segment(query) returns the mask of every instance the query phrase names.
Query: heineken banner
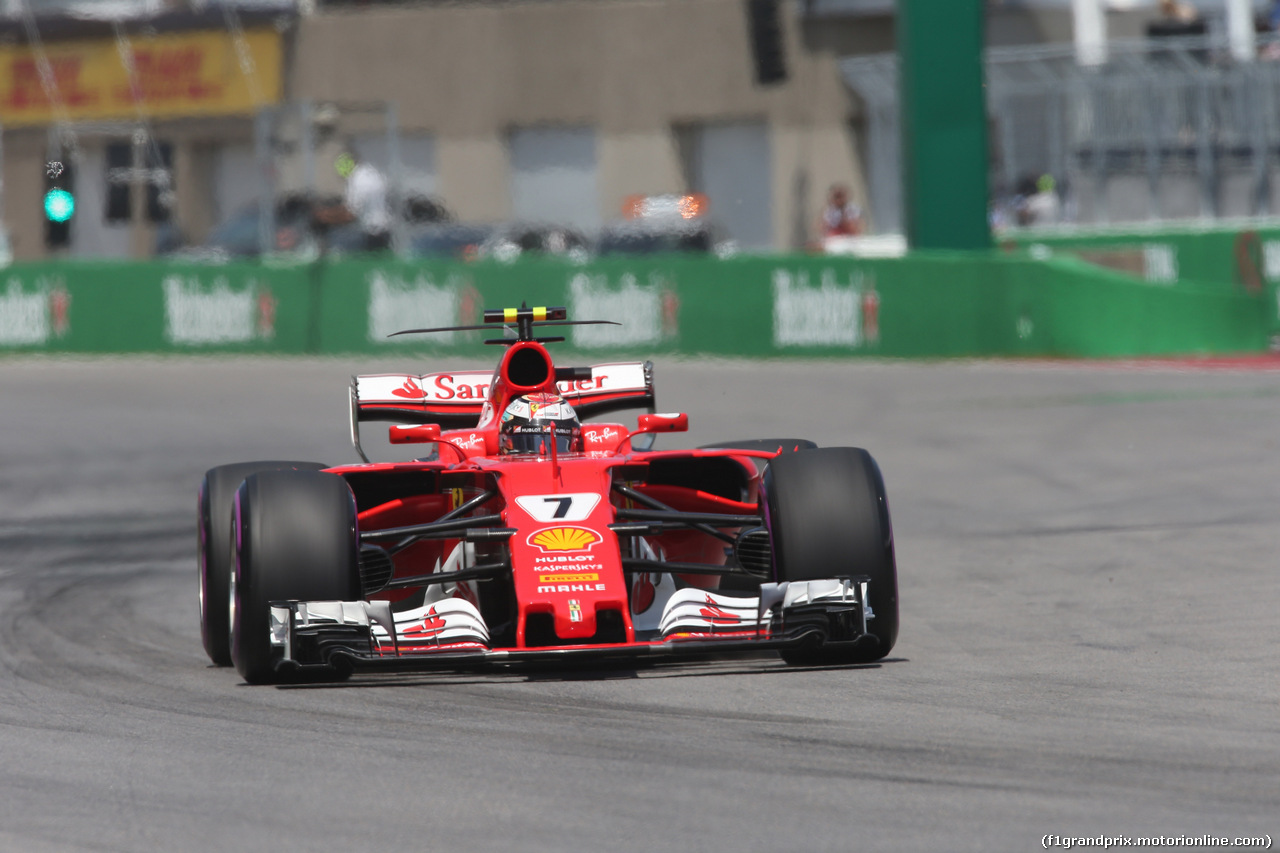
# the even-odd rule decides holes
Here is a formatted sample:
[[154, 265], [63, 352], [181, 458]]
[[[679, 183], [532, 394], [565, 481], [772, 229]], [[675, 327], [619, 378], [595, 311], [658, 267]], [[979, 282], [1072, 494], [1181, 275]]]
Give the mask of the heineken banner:
[[301, 352], [306, 349], [312, 302], [307, 271], [273, 270], [247, 265], [173, 267], [157, 264], [68, 264], [16, 265], [0, 272], [0, 349], [78, 352], [157, 352], [219, 350]]
[[388, 337], [404, 329], [476, 324], [486, 308], [564, 304], [573, 319], [615, 320], [619, 325], [564, 327], [567, 348], [594, 355], [665, 353], [751, 357], [1129, 356], [1263, 351], [1280, 322], [1276, 301], [1267, 289], [1255, 291], [1173, 281], [1156, 288], [1140, 277], [1060, 255], [1045, 259], [999, 251], [988, 253], [943, 253], [873, 260], [797, 255], [719, 259], [696, 257], [606, 259], [584, 265], [539, 258], [510, 264], [352, 260], [285, 267], [148, 263], [55, 263], [16, 265], [0, 272], [0, 352], [92, 352], [457, 353], [485, 357], [483, 340], [502, 336], [501, 330]]

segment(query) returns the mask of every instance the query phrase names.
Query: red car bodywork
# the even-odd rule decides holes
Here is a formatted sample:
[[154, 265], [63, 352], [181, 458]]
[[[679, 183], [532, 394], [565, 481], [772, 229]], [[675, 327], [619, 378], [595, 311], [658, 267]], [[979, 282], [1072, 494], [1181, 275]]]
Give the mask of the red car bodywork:
[[[406, 402], [362, 402], [355, 396], [356, 419], [411, 414], [410, 403], [422, 403], [422, 414], [444, 420], [477, 419], [476, 427], [437, 432], [438, 460], [335, 467], [330, 471], [347, 477], [356, 495], [361, 535], [431, 522], [496, 485], [496, 494], [471, 512], [500, 515], [500, 526], [515, 531], [505, 542], [476, 545], [476, 562], [483, 563], [504, 554], [509, 561], [516, 613], [510, 648], [529, 648], [529, 617], [548, 613], [557, 643], [539, 637], [539, 649], [637, 643], [632, 617], [633, 589], [649, 583], [641, 571], [629, 586], [622, 553], [623, 541], [609, 525], [619, 523], [618, 511], [633, 502], [613, 489], [616, 480], [642, 474], [656, 460], [722, 459], [738, 471], [737, 498], [679, 484], [638, 482], [633, 490], [679, 512], [757, 516], [759, 473], [750, 457], [771, 458], [772, 452], [745, 450], [636, 451], [629, 446], [636, 432], [619, 423], [584, 423], [582, 452], [539, 457], [497, 455], [499, 415], [513, 396], [542, 392], [589, 396], [589, 406], [652, 402], [652, 390], [611, 391], [607, 382], [609, 366], [594, 367], [592, 377], [557, 381], [549, 352], [540, 342], [512, 343], [487, 388], [472, 375], [438, 374], [423, 378], [407, 377], [391, 392]], [[701, 530], [685, 528], [658, 532], [644, 538], [669, 561], [724, 567], [730, 551], [724, 540]], [[463, 539], [421, 539], [395, 554], [393, 580], [429, 575]], [[385, 480], [416, 472], [438, 474], [445, 486], [436, 493], [385, 495]], [[529, 512], [518, 499], [531, 496], [552, 504], [559, 495], [578, 496], [569, 520]], [[675, 431], [688, 426], [684, 415], [641, 417], [643, 431]], [[392, 441], [436, 436], [436, 431], [413, 426], [392, 426]], [[679, 574], [684, 584], [712, 590], [719, 584], [718, 574]], [[609, 613], [619, 632], [598, 644], [602, 613]], [[371, 594], [370, 600], [403, 601], [414, 594], [414, 589]], [[731, 614], [717, 617], [725, 629], [733, 626]], [[598, 498], [585, 514], [579, 509], [590, 497]], [[456, 596], [473, 596], [469, 588], [459, 584]]]
[[[653, 433], [687, 431], [686, 414], [655, 414], [652, 364], [636, 361], [557, 369], [543, 344], [564, 339], [535, 337], [540, 326], [605, 324], [599, 320], [568, 320], [564, 307], [485, 310], [485, 324], [502, 323], [504, 353], [497, 370], [355, 376], [350, 391], [351, 439], [364, 464], [329, 467], [310, 462], [243, 462], [209, 469], [198, 499], [201, 635], [214, 664], [233, 664], [250, 684], [347, 674], [356, 669], [457, 669], [579, 657], [670, 656], [730, 649], [776, 649], [787, 664], [865, 663], [890, 652], [897, 635], [897, 584], [892, 531], [882, 477], [873, 458], [863, 448], [823, 448], [803, 439], [746, 440], [697, 449], [652, 451]], [[584, 421], [622, 409], [647, 409], [632, 429], [619, 422], [588, 422], [580, 426], [581, 445], [566, 453], [549, 440], [537, 453], [499, 453], [503, 415], [515, 397], [561, 395]], [[360, 443], [360, 424], [388, 420], [391, 443], [432, 445], [430, 455], [407, 462], [371, 463]], [[573, 434], [573, 416], [555, 399], [555, 408], [556, 437]], [[528, 438], [532, 401], [513, 417]], [[495, 327], [486, 325], [408, 331], [453, 333]]]

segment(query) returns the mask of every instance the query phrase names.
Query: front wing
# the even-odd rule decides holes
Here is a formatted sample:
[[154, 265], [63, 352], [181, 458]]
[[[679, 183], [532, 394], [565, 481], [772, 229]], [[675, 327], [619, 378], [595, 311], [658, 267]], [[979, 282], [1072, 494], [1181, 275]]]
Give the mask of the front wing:
[[632, 643], [550, 646], [531, 648], [490, 648], [487, 629], [475, 608], [463, 599], [449, 599], [397, 614], [386, 601], [324, 602], [280, 601], [271, 603], [270, 634], [276, 669], [282, 673], [322, 670], [381, 670], [406, 671], [486, 669], [527, 663], [695, 656], [734, 651], [781, 649], [816, 644], [843, 646], [878, 642], [867, 630], [867, 621], [876, 618], [867, 602], [867, 578], [857, 577], [762, 585], [760, 597], [738, 597], [693, 588], [682, 590], [667, 603], [658, 629]]

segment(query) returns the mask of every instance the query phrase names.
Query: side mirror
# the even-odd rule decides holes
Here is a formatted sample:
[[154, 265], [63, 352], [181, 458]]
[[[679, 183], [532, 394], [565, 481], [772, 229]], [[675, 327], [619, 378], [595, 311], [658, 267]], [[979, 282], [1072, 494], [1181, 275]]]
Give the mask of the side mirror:
[[688, 415], [684, 413], [658, 413], [656, 414], [646, 414], [639, 416], [637, 432], [644, 433], [673, 432], [688, 432]]
[[421, 425], [394, 425], [389, 428], [389, 440], [391, 444], [416, 444], [433, 443], [439, 441], [441, 434], [441, 427], [437, 424], [423, 424]]

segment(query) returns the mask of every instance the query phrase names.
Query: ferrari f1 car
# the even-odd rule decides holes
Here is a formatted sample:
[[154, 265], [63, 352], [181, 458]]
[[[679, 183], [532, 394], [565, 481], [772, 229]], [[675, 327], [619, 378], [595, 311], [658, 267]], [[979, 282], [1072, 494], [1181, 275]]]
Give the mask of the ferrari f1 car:
[[[792, 666], [873, 662], [890, 653], [898, 632], [897, 576], [889, 509], [879, 467], [866, 451], [790, 438], [728, 442], [695, 449], [654, 450], [654, 434], [686, 431], [687, 414], [657, 414], [650, 362], [555, 367], [546, 345], [564, 338], [537, 336], [545, 326], [608, 321], [569, 321], [562, 307], [485, 311], [485, 325], [453, 329], [502, 329], [505, 352], [495, 371], [357, 376], [350, 388], [351, 437], [363, 463], [337, 466], [300, 462], [250, 462], [213, 468], [204, 476], [198, 500], [200, 615], [204, 647], [215, 665], [233, 665], [250, 684], [345, 676], [357, 670], [484, 669], [530, 662], [700, 655], [723, 650], [775, 650]], [[433, 445], [429, 454], [413, 462], [371, 463], [360, 445], [361, 424], [388, 420], [391, 443]], [[598, 418], [629, 407], [643, 410], [634, 428]]]

